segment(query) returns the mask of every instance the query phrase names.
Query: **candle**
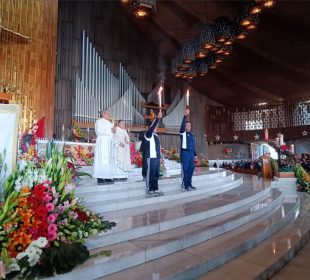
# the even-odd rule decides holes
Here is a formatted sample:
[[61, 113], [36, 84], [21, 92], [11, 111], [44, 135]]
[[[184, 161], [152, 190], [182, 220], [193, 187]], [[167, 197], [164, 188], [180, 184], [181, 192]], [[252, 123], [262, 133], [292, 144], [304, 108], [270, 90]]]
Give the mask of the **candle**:
[[188, 88], [186, 95], [186, 105], [188, 108], [189, 104], [189, 90]]
[[290, 148], [291, 153], [294, 153], [294, 144], [292, 144], [291, 143]]
[[280, 142], [279, 141], [279, 137], [276, 137], [275, 140], [277, 146], [279, 146]]
[[280, 134], [279, 137], [279, 144], [280, 146], [284, 145], [284, 143], [283, 134]]
[[63, 133], [65, 129], [64, 127], [64, 124], [62, 124], [62, 129]]
[[162, 85], [159, 89], [158, 93], [159, 103], [159, 107], [161, 110], [162, 104], [162, 92], [163, 88]]
[[267, 140], [268, 140], [269, 135], [268, 134], [268, 130], [266, 127], [264, 135], [266, 141]]

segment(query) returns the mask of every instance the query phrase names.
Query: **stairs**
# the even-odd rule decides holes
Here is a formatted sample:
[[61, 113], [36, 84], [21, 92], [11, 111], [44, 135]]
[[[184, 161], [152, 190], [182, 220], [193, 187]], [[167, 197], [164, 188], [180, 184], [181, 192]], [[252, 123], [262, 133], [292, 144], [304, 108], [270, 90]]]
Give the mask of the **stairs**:
[[[292, 222], [299, 211], [301, 202], [297, 198], [288, 201], [279, 189], [272, 188], [272, 181], [258, 180], [256, 176], [247, 176], [238, 175], [222, 170], [202, 170], [193, 177], [193, 184], [198, 189], [194, 191], [181, 191], [179, 176], [160, 180], [159, 187], [166, 195], [159, 197], [145, 198], [145, 182], [139, 181], [109, 185], [97, 186], [95, 180], [85, 180], [76, 190], [77, 194], [83, 198], [86, 205], [95, 212], [104, 214], [105, 219], [116, 222], [117, 226], [113, 230], [88, 239], [86, 244], [93, 257], [70, 273], [55, 276], [54, 279], [194, 279], [218, 267], [236, 257], [250, 250]], [[104, 251], [111, 251], [112, 255], [108, 258], [99, 254]]]

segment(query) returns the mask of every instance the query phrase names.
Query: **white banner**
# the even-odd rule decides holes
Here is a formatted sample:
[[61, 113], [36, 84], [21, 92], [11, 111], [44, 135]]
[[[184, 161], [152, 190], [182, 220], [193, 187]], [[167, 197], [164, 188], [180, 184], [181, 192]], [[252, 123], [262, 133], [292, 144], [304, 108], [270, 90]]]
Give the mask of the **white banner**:
[[6, 177], [11, 174], [12, 170], [16, 168], [17, 150], [18, 128], [19, 124], [20, 112], [20, 105], [10, 104], [0, 104], [0, 126], [1, 130], [0, 139], [0, 153], [3, 153], [6, 149], [6, 155], [3, 163], [7, 165], [7, 170], [4, 175], [4, 168], [2, 168], [2, 173], [0, 179], [1, 180], [5, 174]]

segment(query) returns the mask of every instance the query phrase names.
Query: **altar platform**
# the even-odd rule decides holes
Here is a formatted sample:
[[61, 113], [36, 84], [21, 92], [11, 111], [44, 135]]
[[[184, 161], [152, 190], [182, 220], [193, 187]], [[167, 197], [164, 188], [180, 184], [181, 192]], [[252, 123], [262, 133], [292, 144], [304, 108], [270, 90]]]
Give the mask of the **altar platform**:
[[[260, 179], [256, 176], [237, 174], [221, 169], [200, 168], [195, 170], [192, 184], [198, 188], [194, 191], [182, 191], [180, 186], [181, 180], [175, 168], [175, 175], [159, 179], [159, 187], [165, 196], [145, 198], [145, 183], [139, 175], [137, 169], [130, 177], [128, 182], [97, 186], [95, 179], [83, 179], [75, 191], [83, 199], [85, 204], [92, 210], [103, 215], [107, 220], [116, 222], [117, 226], [110, 231], [88, 238], [86, 245], [90, 250], [92, 257], [86, 262], [69, 273], [54, 277], [54, 279], [140, 279], [198, 279], [210, 279], [231, 279], [267, 279], [283, 266], [288, 259], [292, 258], [308, 238], [310, 229], [309, 196], [305, 194], [298, 194], [287, 196], [282, 192], [278, 181], [274, 186], [274, 181]], [[102, 256], [103, 251], [111, 251], [111, 257]], [[233, 273], [228, 272], [233, 269]]]

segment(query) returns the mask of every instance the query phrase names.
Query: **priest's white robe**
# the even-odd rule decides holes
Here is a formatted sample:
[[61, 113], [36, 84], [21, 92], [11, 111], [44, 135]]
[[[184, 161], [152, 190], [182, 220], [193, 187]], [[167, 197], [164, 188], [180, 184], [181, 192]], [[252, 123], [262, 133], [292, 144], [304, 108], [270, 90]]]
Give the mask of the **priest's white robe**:
[[[129, 136], [126, 130], [119, 127], [117, 127], [114, 135], [115, 153], [114, 178], [128, 178], [128, 172], [132, 170], [132, 167], [130, 157], [130, 145], [129, 147], [130, 140]], [[120, 144], [124, 144], [126, 146], [122, 147], [121, 148]]]
[[96, 120], [95, 131], [97, 136], [95, 148], [94, 163], [94, 170], [93, 177], [96, 178], [109, 179], [113, 179], [113, 155], [114, 151], [113, 146], [113, 134], [111, 130], [113, 126], [111, 122], [103, 118]]

